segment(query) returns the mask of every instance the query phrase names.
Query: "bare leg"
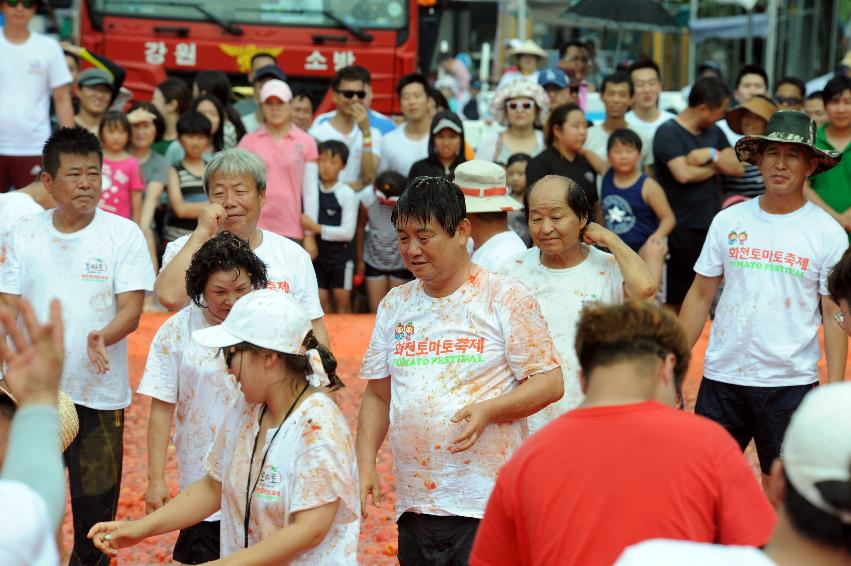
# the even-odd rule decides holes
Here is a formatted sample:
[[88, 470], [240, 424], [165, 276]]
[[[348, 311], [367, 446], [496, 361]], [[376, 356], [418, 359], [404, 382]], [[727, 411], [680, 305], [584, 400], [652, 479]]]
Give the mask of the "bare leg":
[[330, 313], [335, 312], [332, 310], [331, 299], [328, 289], [319, 288], [318, 291], [321, 307], [324, 313]]
[[346, 314], [351, 313], [351, 291], [346, 289], [334, 288], [333, 291], [333, 297], [336, 308], [335, 313], [344, 313]]
[[387, 293], [390, 287], [390, 278], [384, 276], [380, 277], [367, 277], [365, 282], [367, 291], [370, 312], [375, 313], [380, 302]]

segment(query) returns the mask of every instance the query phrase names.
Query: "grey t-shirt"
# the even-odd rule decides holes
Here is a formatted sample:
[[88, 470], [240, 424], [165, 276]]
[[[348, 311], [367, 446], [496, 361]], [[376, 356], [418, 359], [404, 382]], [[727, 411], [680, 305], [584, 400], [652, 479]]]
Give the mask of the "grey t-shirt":
[[141, 171], [146, 187], [149, 182], [160, 182], [164, 185], [168, 184], [169, 165], [164, 156], [152, 151], [146, 161], [141, 164]]

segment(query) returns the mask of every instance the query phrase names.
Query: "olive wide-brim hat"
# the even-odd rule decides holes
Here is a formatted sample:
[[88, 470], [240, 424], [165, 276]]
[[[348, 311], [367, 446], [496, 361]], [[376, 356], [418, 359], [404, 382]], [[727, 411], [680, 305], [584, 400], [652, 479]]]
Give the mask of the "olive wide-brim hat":
[[806, 146], [810, 148], [819, 163], [813, 175], [825, 172], [838, 164], [842, 158], [842, 154], [834, 151], [828, 151], [817, 148], [815, 142], [817, 127], [815, 122], [808, 116], [802, 112], [791, 110], [782, 110], [774, 113], [768, 122], [763, 135], [745, 136], [736, 143], [735, 150], [739, 160], [748, 163], [756, 165], [756, 157], [762, 153], [766, 143], [771, 142], [792, 143]]

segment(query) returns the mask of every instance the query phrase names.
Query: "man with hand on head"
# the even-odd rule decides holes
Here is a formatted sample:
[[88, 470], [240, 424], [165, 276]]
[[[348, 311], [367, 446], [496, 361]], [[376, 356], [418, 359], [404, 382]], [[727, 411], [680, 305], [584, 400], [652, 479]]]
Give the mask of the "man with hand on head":
[[485, 270], [471, 262], [466, 248], [470, 233], [463, 193], [451, 181], [436, 177], [415, 178], [399, 198], [392, 215], [403, 260], [416, 279], [391, 290], [379, 305], [373, 335], [359, 375], [369, 380], [360, 410], [357, 447], [363, 513], [370, 493], [376, 506], [382, 501], [375, 457], [389, 430], [396, 482], [396, 517], [399, 530], [399, 560], [401, 564], [466, 564], [481, 517], [500, 468], [528, 435], [525, 418], [562, 397], [563, 380], [557, 353], [540, 310], [532, 294], [517, 280]]
[[197, 228], [191, 233], [168, 244], [163, 257], [163, 266], [156, 280], [155, 290], [160, 303], [170, 310], [181, 310], [188, 302], [185, 277], [193, 255], [207, 241], [221, 231], [228, 231], [248, 242], [252, 250], [268, 267], [268, 286], [292, 294], [294, 298], [305, 310], [311, 318], [315, 335], [321, 343], [328, 345], [328, 337], [319, 300], [317, 282], [309, 254], [296, 243], [271, 231], [258, 228], [260, 213], [266, 198], [266, 171], [263, 162], [248, 150], [233, 148], [217, 153], [207, 164], [202, 181], [210, 203], [199, 215]]

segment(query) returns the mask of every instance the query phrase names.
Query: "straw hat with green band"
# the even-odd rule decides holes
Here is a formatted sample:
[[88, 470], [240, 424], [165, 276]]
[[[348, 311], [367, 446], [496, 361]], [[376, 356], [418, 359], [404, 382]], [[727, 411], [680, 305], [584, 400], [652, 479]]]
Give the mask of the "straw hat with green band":
[[737, 142], [735, 148], [739, 160], [748, 163], [757, 164], [756, 157], [761, 154], [767, 142], [792, 143], [809, 147], [819, 162], [813, 175], [825, 172], [838, 164], [842, 158], [841, 153], [819, 149], [815, 145], [817, 127], [814, 121], [802, 112], [791, 110], [775, 112], [768, 122], [764, 134], [744, 137]]

